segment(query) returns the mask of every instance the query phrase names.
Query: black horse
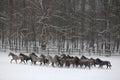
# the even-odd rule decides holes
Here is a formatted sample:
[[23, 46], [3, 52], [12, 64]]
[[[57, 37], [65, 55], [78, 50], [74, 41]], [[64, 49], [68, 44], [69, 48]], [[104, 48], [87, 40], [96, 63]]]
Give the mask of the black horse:
[[32, 59], [28, 56], [24, 54], [20, 53], [19, 56], [22, 56], [26, 62], [27, 64], [29, 60], [30, 60]]

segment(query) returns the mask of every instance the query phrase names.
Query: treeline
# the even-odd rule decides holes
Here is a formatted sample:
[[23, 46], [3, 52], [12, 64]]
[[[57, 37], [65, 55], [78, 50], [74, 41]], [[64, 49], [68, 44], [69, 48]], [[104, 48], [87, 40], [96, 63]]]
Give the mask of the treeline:
[[92, 49], [93, 51], [96, 50], [100, 50], [102, 49], [107, 50], [118, 51], [120, 48], [120, 1], [118, 0], [0, 0], [0, 36], [1, 44], [2, 48], [7, 47], [9, 47], [12, 51], [12, 48], [21, 49], [24, 47], [28, 50], [28, 47], [42, 47], [40, 48], [44, 49], [47, 47], [54, 46], [59, 49], [64, 48], [68, 49], [70, 48], [74, 49], [75, 48], [83, 50]]

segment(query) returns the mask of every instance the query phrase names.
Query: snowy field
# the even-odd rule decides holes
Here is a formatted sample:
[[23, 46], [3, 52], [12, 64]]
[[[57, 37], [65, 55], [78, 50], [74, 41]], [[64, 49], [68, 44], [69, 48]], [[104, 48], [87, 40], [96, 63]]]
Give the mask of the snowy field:
[[[120, 56], [116, 56], [108, 57], [101, 56], [98, 58], [101, 58], [103, 60], [107, 60], [111, 61], [112, 67], [111, 69], [106, 69], [105, 67], [102, 69], [100, 69], [93, 67], [90, 71], [87, 67], [86, 69], [80, 68], [60, 68], [56, 67], [54, 68], [49, 65], [50, 66], [45, 66], [33, 65], [29, 64], [31, 63], [27, 64], [18, 64], [20, 63], [16, 64], [14, 61], [11, 65], [10, 61], [11, 57], [8, 57], [8, 53], [6, 53], [0, 52], [0, 80], [120, 80]], [[99, 56], [89, 56], [95, 58]]]

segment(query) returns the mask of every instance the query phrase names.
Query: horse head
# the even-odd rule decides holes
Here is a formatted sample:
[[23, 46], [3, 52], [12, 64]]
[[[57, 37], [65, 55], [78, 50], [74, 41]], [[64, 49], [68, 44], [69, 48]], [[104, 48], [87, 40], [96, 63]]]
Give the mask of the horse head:
[[8, 56], [12, 56], [10, 55], [14, 54], [10, 52]]

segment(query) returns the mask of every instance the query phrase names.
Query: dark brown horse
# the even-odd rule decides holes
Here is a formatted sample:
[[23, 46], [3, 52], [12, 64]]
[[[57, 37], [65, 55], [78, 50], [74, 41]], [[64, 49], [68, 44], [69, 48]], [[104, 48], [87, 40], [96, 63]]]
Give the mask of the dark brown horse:
[[17, 64], [17, 60], [22, 60], [20, 61], [25, 63], [24, 60], [25, 59], [21, 56], [19, 56], [11, 52], [10, 52], [8, 56], [12, 56], [12, 58], [10, 62], [11, 64], [14, 59]]

